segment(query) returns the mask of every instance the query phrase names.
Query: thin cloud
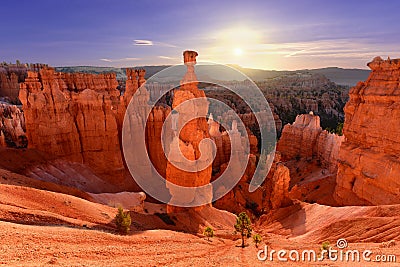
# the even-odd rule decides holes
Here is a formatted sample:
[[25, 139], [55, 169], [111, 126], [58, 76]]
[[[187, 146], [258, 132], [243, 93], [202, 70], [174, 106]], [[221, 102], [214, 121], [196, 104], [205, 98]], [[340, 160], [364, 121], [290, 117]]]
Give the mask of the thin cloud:
[[303, 53], [308, 51], [310, 49], [304, 49], [302, 50], [296, 51], [285, 55], [284, 57], [291, 57], [295, 56], [299, 54], [303, 54]]
[[161, 42], [155, 42], [155, 45], [166, 47], [176, 48], [177, 46], [172, 44]]
[[165, 56], [158, 56], [158, 58], [162, 59], [166, 59], [171, 60], [176, 58]]
[[145, 40], [137, 39], [138, 40], [134, 40], [134, 45], [143, 46], [153, 46], [153, 41], [149, 40]]
[[259, 55], [280, 55], [286, 58], [314, 57], [329, 58], [367, 58], [374, 57], [374, 55], [378, 55], [395, 54], [397, 50], [397, 47], [387, 44], [383, 46], [370, 41], [370, 40], [363, 38], [356, 38], [352, 39], [331, 39], [315, 41], [305, 42], [279, 43], [267, 44], [260, 44], [248, 49], [248, 54]]
[[129, 57], [125, 57], [127, 58], [113, 59], [102, 58], [99, 60], [106, 62], [111, 62], [109, 63], [117, 62], [121, 62], [134, 61], [139, 60], [142, 58]]
[[155, 42], [151, 40], [137, 39], [135, 40], [134, 41], [134, 45], [139, 46], [156, 46], [169, 47], [174, 48], [178, 46], [175, 46], [175, 45], [163, 42]]

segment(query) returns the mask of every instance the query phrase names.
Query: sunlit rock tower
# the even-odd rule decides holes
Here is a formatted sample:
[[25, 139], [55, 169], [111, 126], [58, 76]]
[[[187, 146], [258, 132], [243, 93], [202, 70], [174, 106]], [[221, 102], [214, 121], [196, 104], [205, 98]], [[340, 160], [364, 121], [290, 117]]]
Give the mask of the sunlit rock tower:
[[[173, 129], [176, 134], [170, 146], [168, 157], [169, 161], [167, 165], [166, 176], [167, 181], [176, 185], [187, 187], [199, 187], [210, 183], [212, 172], [212, 147], [203, 144], [202, 149], [202, 153], [200, 153], [200, 142], [206, 138], [210, 138], [209, 129], [206, 117], [209, 105], [204, 92], [198, 89], [198, 81], [194, 69], [196, 62], [197, 52], [193, 51], [186, 51], [183, 53], [184, 59], [184, 63], [187, 67], [187, 71], [180, 83], [180, 88], [175, 91], [172, 106], [177, 112], [175, 121], [177, 125], [173, 125]], [[212, 195], [212, 188], [193, 190], [189, 193], [181, 191], [167, 185], [171, 195], [171, 200], [178, 199], [180, 204], [187, 206], [205, 199], [207, 203], [211, 203]], [[189, 208], [167, 205], [167, 213], [182, 212]], [[197, 100], [187, 105], [178, 106], [185, 101], [194, 99]], [[184, 169], [177, 167], [176, 163], [185, 165]], [[181, 155], [192, 162], [183, 162]], [[199, 210], [202, 206], [193, 208]]]

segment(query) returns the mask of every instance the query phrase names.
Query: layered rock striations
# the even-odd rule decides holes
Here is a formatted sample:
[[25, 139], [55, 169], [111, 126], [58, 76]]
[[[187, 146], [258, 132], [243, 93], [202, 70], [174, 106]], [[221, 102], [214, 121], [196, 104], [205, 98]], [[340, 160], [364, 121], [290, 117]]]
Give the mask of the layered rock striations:
[[65, 73], [55, 73], [54, 68], [43, 68], [38, 72], [29, 71], [25, 82], [21, 84], [19, 97], [22, 103], [26, 121], [26, 131], [29, 147], [48, 152], [61, 158], [89, 165], [98, 174], [117, 184], [124, 182], [124, 166], [121, 153], [118, 123], [118, 110], [122, 108], [120, 104], [120, 92], [116, 89], [117, 85], [115, 74], [101, 74], [97, 75], [76, 73], [71, 74]]
[[277, 150], [281, 152], [283, 161], [298, 159], [300, 158], [310, 160], [315, 159], [320, 161], [321, 165], [332, 173], [335, 173], [337, 169], [337, 162], [338, 154], [341, 144], [344, 140], [344, 136], [340, 136], [328, 132], [320, 127], [320, 118], [312, 114], [303, 114], [297, 116], [295, 122], [292, 124], [288, 124], [284, 126], [281, 137], [277, 145]]
[[350, 90], [350, 99], [345, 108], [345, 114], [344, 133], [346, 138], [341, 147], [339, 155], [339, 162], [335, 195], [336, 200], [341, 204], [346, 205], [371, 204], [378, 205], [400, 203], [400, 126], [399, 122], [400, 114], [400, 60], [383, 60], [378, 57], [368, 64], [372, 71], [366, 82], [360, 82]]

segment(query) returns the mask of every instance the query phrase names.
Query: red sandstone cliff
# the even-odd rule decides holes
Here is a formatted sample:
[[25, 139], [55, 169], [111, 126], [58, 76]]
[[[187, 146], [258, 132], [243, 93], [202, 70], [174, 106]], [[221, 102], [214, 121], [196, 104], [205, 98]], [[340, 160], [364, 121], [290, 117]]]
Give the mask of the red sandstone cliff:
[[372, 71], [366, 82], [360, 82], [350, 90], [350, 99], [345, 108], [345, 114], [344, 133], [346, 138], [341, 147], [339, 155], [339, 162], [335, 197], [338, 202], [345, 205], [370, 204], [378, 205], [400, 203], [400, 126], [399, 122], [400, 114], [400, 60], [383, 60], [378, 57], [368, 64]]
[[101, 74], [97, 75], [76, 73], [71, 74], [63, 73], [55, 73], [53, 68], [43, 68], [38, 73], [29, 71], [27, 79], [21, 85], [19, 97], [22, 103], [26, 121], [26, 129], [29, 147], [50, 153], [65, 159], [87, 164], [98, 174], [117, 184], [124, 183], [124, 167], [120, 148], [117, 113], [119, 106], [119, 100], [120, 92], [116, 89], [117, 85], [115, 74]]
[[7, 74], [7, 72], [0, 72], [0, 96], [4, 96], [9, 97], [14, 100], [18, 97], [19, 84], [17, 75], [14, 73]]
[[341, 144], [344, 139], [344, 136], [339, 136], [328, 132], [320, 127], [320, 118], [311, 114], [303, 114], [297, 116], [295, 122], [292, 124], [287, 124], [283, 129], [281, 137], [277, 145], [277, 150], [281, 152], [284, 161], [300, 158], [307, 159], [316, 159], [320, 161], [321, 165], [332, 173], [335, 173], [337, 169], [337, 162], [338, 154]]
[[27, 67], [24, 65], [18, 65], [14, 64], [6, 65], [0, 64], [0, 97], [8, 97], [10, 100], [15, 101], [18, 99], [19, 89], [19, 83], [24, 81], [26, 77], [27, 73]]

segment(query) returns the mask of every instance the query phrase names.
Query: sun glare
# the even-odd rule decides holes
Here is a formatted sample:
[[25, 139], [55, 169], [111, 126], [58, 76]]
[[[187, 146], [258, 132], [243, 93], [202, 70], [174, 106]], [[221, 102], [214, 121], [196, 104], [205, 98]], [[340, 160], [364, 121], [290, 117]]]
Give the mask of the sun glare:
[[235, 48], [234, 51], [233, 51], [236, 56], [241, 56], [243, 54], [243, 50], [240, 48]]
[[[262, 33], [262, 30], [242, 24], [232, 25], [228, 28], [217, 29], [210, 34], [211, 39], [216, 41], [210, 44], [205, 53], [213, 62], [235, 64], [248, 67], [252, 67], [265, 66], [267, 61], [265, 56], [261, 56], [262, 47], [267, 36]], [[271, 64], [271, 60], [269, 60], [267, 64]]]

